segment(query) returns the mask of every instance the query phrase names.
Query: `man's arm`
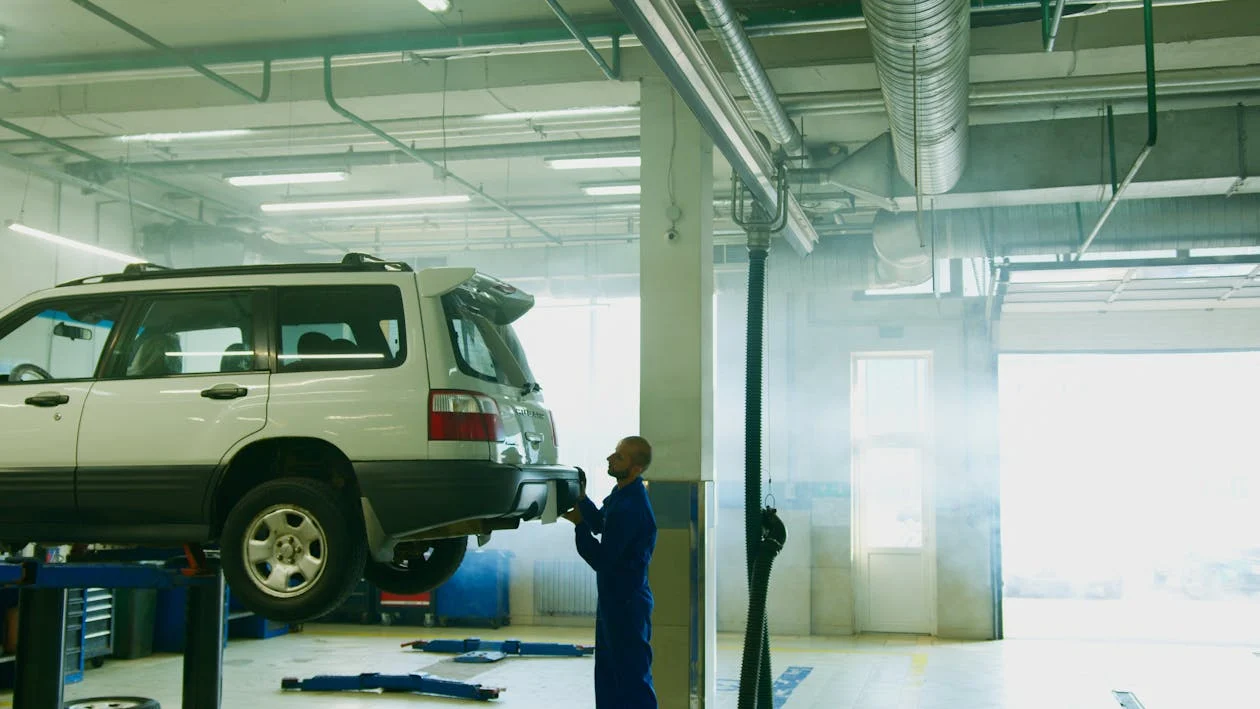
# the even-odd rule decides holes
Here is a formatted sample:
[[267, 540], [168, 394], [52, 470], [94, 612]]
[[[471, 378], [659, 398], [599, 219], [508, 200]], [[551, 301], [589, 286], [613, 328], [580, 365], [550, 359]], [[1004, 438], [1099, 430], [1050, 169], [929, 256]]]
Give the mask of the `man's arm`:
[[634, 514], [628, 517], [618, 517], [616, 523], [605, 529], [600, 540], [595, 538], [589, 525], [584, 522], [576, 527], [576, 544], [579, 553], [596, 572], [607, 569], [626, 556], [639, 552], [635, 547], [645, 544], [648, 537], [647, 518], [640, 514]]
[[589, 498], [582, 496], [578, 501], [577, 508], [580, 512], [581, 518], [590, 528], [593, 533], [601, 535], [604, 531], [604, 522], [605, 518], [603, 510], [597, 507]]

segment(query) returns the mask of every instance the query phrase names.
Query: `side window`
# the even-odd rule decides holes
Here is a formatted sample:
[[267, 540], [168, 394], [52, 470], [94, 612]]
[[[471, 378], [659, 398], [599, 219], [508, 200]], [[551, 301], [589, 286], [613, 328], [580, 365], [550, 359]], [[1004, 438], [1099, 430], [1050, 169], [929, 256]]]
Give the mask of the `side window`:
[[345, 286], [341, 287], [292, 287], [279, 289], [277, 303], [279, 334], [278, 371], [327, 371], [392, 367], [402, 364], [406, 356], [405, 323], [401, 291], [396, 286]]
[[92, 379], [110, 334], [120, 317], [124, 302], [121, 298], [93, 298], [51, 301], [19, 314], [0, 325], [0, 384], [49, 380], [58, 381]]
[[138, 312], [138, 326], [120, 341], [114, 367], [115, 375], [135, 378], [253, 371], [256, 363], [253, 329], [254, 294], [249, 292], [223, 292], [156, 296], [143, 301]]

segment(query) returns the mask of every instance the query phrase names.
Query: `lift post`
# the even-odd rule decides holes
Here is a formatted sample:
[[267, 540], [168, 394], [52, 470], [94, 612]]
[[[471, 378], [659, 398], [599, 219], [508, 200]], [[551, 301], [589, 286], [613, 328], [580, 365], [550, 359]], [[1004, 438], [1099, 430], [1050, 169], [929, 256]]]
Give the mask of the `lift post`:
[[135, 564], [85, 563], [44, 564], [34, 559], [0, 562], [0, 586], [19, 589], [19, 624], [13, 709], [48, 709], [63, 705], [66, 606], [68, 588], [143, 588], [166, 589], [186, 586], [188, 595], [182, 701], [184, 709], [219, 709], [222, 695], [222, 669], [225, 581], [218, 568], [173, 569]]

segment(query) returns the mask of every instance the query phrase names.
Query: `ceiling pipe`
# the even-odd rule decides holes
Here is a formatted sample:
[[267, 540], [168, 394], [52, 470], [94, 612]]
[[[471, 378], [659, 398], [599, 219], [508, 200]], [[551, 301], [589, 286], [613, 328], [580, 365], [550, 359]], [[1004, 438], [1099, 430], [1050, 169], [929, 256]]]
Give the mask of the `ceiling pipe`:
[[[772, 156], [748, 123], [678, 6], [671, 0], [612, 0], [612, 4], [622, 15], [679, 94], [758, 203], [770, 214], [778, 213], [780, 198], [775, 180], [778, 170]], [[818, 240], [818, 234], [796, 198], [789, 192], [785, 197], [786, 224], [781, 234], [801, 256], [810, 253]]]
[[803, 139], [799, 131], [782, 106], [766, 72], [733, 9], [726, 0], [695, 0], [705, 20], [730, 58], [743, 87], [773, 139], [790, 155], [801, 155], [804, 151]]
[[271, 85], [271, 60], [263, 59], [263, 76], [261, 92], [257, 95], [206, 67], [181, 51], [171, 47], [88, 0], [70, 0], [75, 4], [98, 16], [107, 22], [149, 45], [165, 55], [169, 56], [218, 84], [255, 103], [262, 103], [268, 101]]
[[[1121, 183], [1113, 188], [1113, 194], [1107, 205], [1084, 242], [1076, 253], [1077, 261], [1084, 255], [1099, 234], [1124, 193], [1132, 183], [1140, 169], [1155, 147], [1158, 135], [1157, 100], [1153, 31], [1153, 15], [1152, 0], [1144, 0], [1143, 20], [1145, 44], [1145, 59], [1147, 86], [1147, 112], [1148, 134], [1144, 145]], [[1113, 185], [1115, 178], [1115, 148], [1113, 116], [1109, 110], [1108, 116]]]
[[359, 116], [340, 105], [336, 100], [333, 86], [331, 57], [324, 57], [324, 90], [326, 101], [332, 110], [345, 118], [385, 140], [416, 161], [430, 166], [445, 178], [450, 179], [474, 194], [479, 196], [502, 211], [513, 216], [537, 232], [558, 244], [560, 240], [548, 231], [503, 202], [489, 195], [480, 188], [446, 169], [446, 167], [420, 153]]
[[874, 58], [889, 119], [899, 173], [921, 194], [942, 194], [953, 188], [963, 173], [967, 151], [970, 26], [970, 7], [967, 0], [863, 0]]
[[[133, 167], [155, 173], [179, 173], [184, 174], [277, 171], [318, 171], [342, 168], [415, 164], [416, 158], [400, 150], [381, 151], [352, 151], [307, 155], [282, 155], [265, 157], [136, 162], [130, 163]], [[428, 161], [454, 162], [532, 157], [588, 157], [638, 152], [640, 143], [637, 137], [560, 141], [534, 141], [523, 143], [467, 146], [414, 151]]]
[[612, 54], [612, 65], [610, 66], [581, 29], [557, 0], [545, 0], [561, 22], [579, 43], [600, 69], [608, 80], [620, 80], [621, 66], [620, 35], [611, 36]]
[[[552, 28], [492, 28], [456, 34], [448, 32], [398, 32], [342, 38], [316, 38], [184, 49], [204, 66], [215, 66], [218, 74], [257, 74], [258, 62], [273, 61], [276, 71], [318, 70], [323, 56], [336, 55], [338, 66], [400, 63], [409, 57], [453, 59], [569, 51], [580, 47], [568, 32]], [[49, 86], [88, 82], [181, 78], [194, 73], [184, 61], [159, 52], [100, 55], [82, 55], [0, 62], [0, 80], [7, 80], [19, 87]], [[790, 36], [865, 29], [867, 23], [844, 3], [822, 3], [815, 9], [749, 11], [745, 31], [750, 38]], [[1067, 5], [1081, 7], [1074, 17], [1142, 7], [1141, 0], [1068, 0]], [[611, 47], [611, 41], [598, 38], [630, 33], [623, 23], [601, 22], [579, 26], [596, 49]], [[972, 0], [972, 13], [1039, 9], [1040, 0]], [[1155, 6], [1202, 4], [1228, 0], [1155, 0]], [[639, 45], [633, 36], [623, 38], [622, 49]], [[691, 24], [699, 31], [704, 20], [694, 17]]]

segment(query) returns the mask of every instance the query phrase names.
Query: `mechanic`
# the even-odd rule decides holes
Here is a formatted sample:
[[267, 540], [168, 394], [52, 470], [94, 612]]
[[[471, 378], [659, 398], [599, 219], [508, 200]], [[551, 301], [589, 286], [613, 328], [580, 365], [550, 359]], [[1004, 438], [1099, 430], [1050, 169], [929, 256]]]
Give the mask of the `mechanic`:
[[598, 596], [595, 665], [596, 709], [656, 709], [657, 701], [652, 680], [651, 617], [653, 598], [648, 582], [648, 568], [657, 538], [656, 520], [641, 476], [651, 463], [652, 451], [648, 441], [637, 435], [620, 440], [614, 453], [608, 456], [608, 474], [617, 480], [617, 488], [604, 499], [602, 510], [586, 497], [584, 472], [578, 506], [563, 516], [575, 523], [576, 548], [583, 559], [596, 571]]

